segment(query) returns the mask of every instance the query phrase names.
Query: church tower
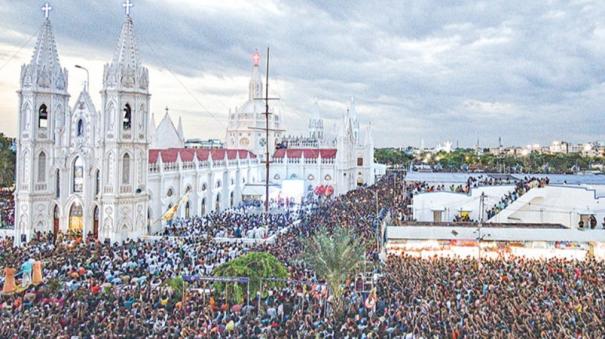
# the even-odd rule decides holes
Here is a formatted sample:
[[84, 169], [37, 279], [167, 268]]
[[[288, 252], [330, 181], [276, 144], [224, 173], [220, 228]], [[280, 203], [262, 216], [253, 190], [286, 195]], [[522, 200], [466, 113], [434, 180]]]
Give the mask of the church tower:
[[253, 55], [252, 59], [253, 65], [248, 91], [248, 100], [241, 106], [229, 112], [229, 119], [226, 136], [226, 148], [233, 149], [244, 149], [256, 154], [259, 158], [264, 159], [265, 155], [266, 145], [268, 142], [271, 155], [274, 152], [276, 144], [280, 142], [283, 135], [280, 129], [281, 125], [280, 116], [270, 107], [269, 122], [269, 140], [266, 140], [265, 133], [262, 129], [266, 128], [265, 115], [265, 101], [260, 99], [264, 98], [264, 91], [261, 71], [260, 66], [261, 56], [257, 50]]
[[102, 187], [100, 220], [101, 224], [100, 238], [115, 241], [138, 237], [147, 233], [148, 193], [146, 186], [147, 179], [149, 140], [148, 136], [150, 95], [149, 90], [148, 69], [142, 66], [136, 43], [133, 20], [130, 14], [131, 2], [127, 0], [125, 4], [126, 14], [115, 53], [111, 62], [105, 66], [103, 75], [102, 102], [102, 122], [103, 129], [100, 155], [102, 163], [102, 173], [101, 183]]
[[20, 88], [18, 92], [19, 104], [16, 182], [15, 239], [16, 243], [29, 240], [35, 231], [50, 231], [52, 219], [48, 217], [52, 213], [53, 201], [58, 195], [59, 186], [54, 183], [59, 180], [54, 174], [59, 162], [65, 160], [65, 156], [62, 152], [64, 146], [65, 128], [65, 120], [69, 112], [68, 104], [69, 96], [67, 91], [68, 81], [68, 71], [61, 67], [49, 16], [50, 7], [47, 3], [42, 9], [45, 13], [45, 19], [40, 29], [31, 62], [21, 67]]
[[314, 108], [313, 116], [309, 120], [308, 131], [309, 129], [309, 137], [316, 140], [321, 144], [324, 138], [324, 127], [323, 120], [320, 115], [319, 105], [317, 101], [315, 101]]

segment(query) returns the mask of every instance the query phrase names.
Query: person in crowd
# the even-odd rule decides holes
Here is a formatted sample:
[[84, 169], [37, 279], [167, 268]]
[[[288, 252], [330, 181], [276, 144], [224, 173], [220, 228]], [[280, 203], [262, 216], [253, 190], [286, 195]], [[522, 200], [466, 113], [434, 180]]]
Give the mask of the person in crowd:
[[[74, 244], [68, 237], [56, 240], [48, 234], [36, 233], [24, 247], [14, 247], [10, 238], [0, 241], [0, 263], [5, 269], [4, 289], [14, 283], [15, 270], [9, 268], [32, 258], [41, 264], [44, 282], [23, 292], [2, 296], [0, 302], [0, 337], [30, 337], [41, 335], [52, 337], [176, 337], [199, 338], [213, 337], [254, 338], [300, 337], [309, 338], [461, 338], [465, 337], [534, 338], [604, 337], [605, 312], [605, 266], [602, 262], [555, 259], [537, 260], [524, 258], [488, 259], [480, 266], [472, 258], [420, 258], [390, 255], [383, 263], [378, 258], [376, 231], [386, 214], [398, 222], [409, 218], [410, 184], [388, 174], [375, 185], [360, 188], [338, 197], [311, 204], [294, 217], [274, 216], [274, 225], [285, 225], [290, 217], [298, 221], [276, 233], [273, 240], [247, 244], [237, 237], [239, 227], [242, 237], [258, 220], [235, 211], [227, 211], [227, 215], [197, 221], [181, 219], [157, 240], [127, 240], [119, 243], [101, 242], [91, 239]], [[328, 286], [300, 258], [305, 240], [323, 226], [328, 230], [336, 226], [348, 227], [366, 241], [366, 265], [370, 275], [360, 274], [344, 285], [345, 310], [342, 318], [334, 318]], [[257, 295], [243, 295], [243, 302], [235, 302], [225, 294], [217, 293], [212, 284], [200, 278], [211, 276], [216, 267], [250, 251], [267, 251], [285, 264], [289, 274], [287, 282], [277, 287], [267, 287]], [[168, 282], [178, 275], [188, 282], [184, 291], [175, 291]]]

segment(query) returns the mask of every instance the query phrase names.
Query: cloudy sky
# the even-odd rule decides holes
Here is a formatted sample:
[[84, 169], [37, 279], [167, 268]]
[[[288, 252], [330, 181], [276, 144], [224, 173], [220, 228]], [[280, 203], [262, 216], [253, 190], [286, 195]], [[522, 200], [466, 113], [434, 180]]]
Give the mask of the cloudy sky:
[[[504, 144], [550, 143], [554, 138], [580, 142], [605, 139], [605, 3], [601, 0], [538, 1], [516, 0], [489, 1], [467, 0], [329, 1], [169, 0], [134, 0], [133, 14], [141, 56], [151, 72], [152, 109], [159, 121], [167, 105], [174, 119], [182, 116], [186, 137], [223, 138], [228, 110], [246, 100], [252, 52], [271, 46], [272, 73], [271, 94], [282, 99], [277, 105], [291, 134], [302, 133], [317, 99], [321, 115], [328, 119], [336, 119], [346, 108], [349, 98], [355, 97], [362, 123], [372, 122], [377, 146], [419, 145], [423, 139], [427, 146], [448, 140], [470, 147], [479, 139], [482, 145], [496, 145], [500, 135]], [[74, 64], [82, 64], [91, 70], [91, 92], [99, 93], [103, 64], [110, 61], [124, 16], [121, 0], [53, 0], [51, 16], [62, 65], [70, 70], [70, 92], [76, 98], [86, 74], [74, 68]], [[43, 18], [40, 8], [44, 2], [37, 0], [0, 0], [0, 132], [16, 135], [18, 78], [21, 64], [29, 62], [37, 33]]]

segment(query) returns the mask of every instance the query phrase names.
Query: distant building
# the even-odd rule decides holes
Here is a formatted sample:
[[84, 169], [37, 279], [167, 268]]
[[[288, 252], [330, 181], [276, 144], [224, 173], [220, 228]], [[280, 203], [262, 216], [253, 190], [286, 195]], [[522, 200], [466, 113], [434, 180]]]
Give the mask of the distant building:
[[187, 139], [185, 142], [185, 148], [189, 148], [214, 149], [220, 149], [225, 147], [225, 146], [224, 142], [219, 139], [207, 139], [205, 140], [197, 138], [198, 139]]

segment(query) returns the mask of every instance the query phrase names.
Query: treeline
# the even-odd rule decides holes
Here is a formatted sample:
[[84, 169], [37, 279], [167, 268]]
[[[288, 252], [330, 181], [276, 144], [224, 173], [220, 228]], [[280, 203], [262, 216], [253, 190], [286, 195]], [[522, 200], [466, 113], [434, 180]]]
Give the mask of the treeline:
[[389, 165], [398, 165], [409, 166], [412, 161], [415, 166], [430, 166], [435, 171], [472, 171], [518, 173], [573, 173], [583, 171], [598, 171], [602, 172], [605, 165], [605, 157], [597, 157], [583, 156], [579, 153], [559, 154], [549, 154], [537, 152], [532, 152], [527, 155], [495, 155], [490, 153], [479, 155], [472, 149], [457, 149], [449, 153], [444, 151], [436, 153], [422, 152], [412, 155], [411, 151], [391, 148], [375, 149], [375, 161]]
[[15, 176], [16, 160], [16, 155], [12, 148], [13, 139], [7, 137], [2, 133], [0, 133], [0, 187], [10, 187], [14, 185]]

